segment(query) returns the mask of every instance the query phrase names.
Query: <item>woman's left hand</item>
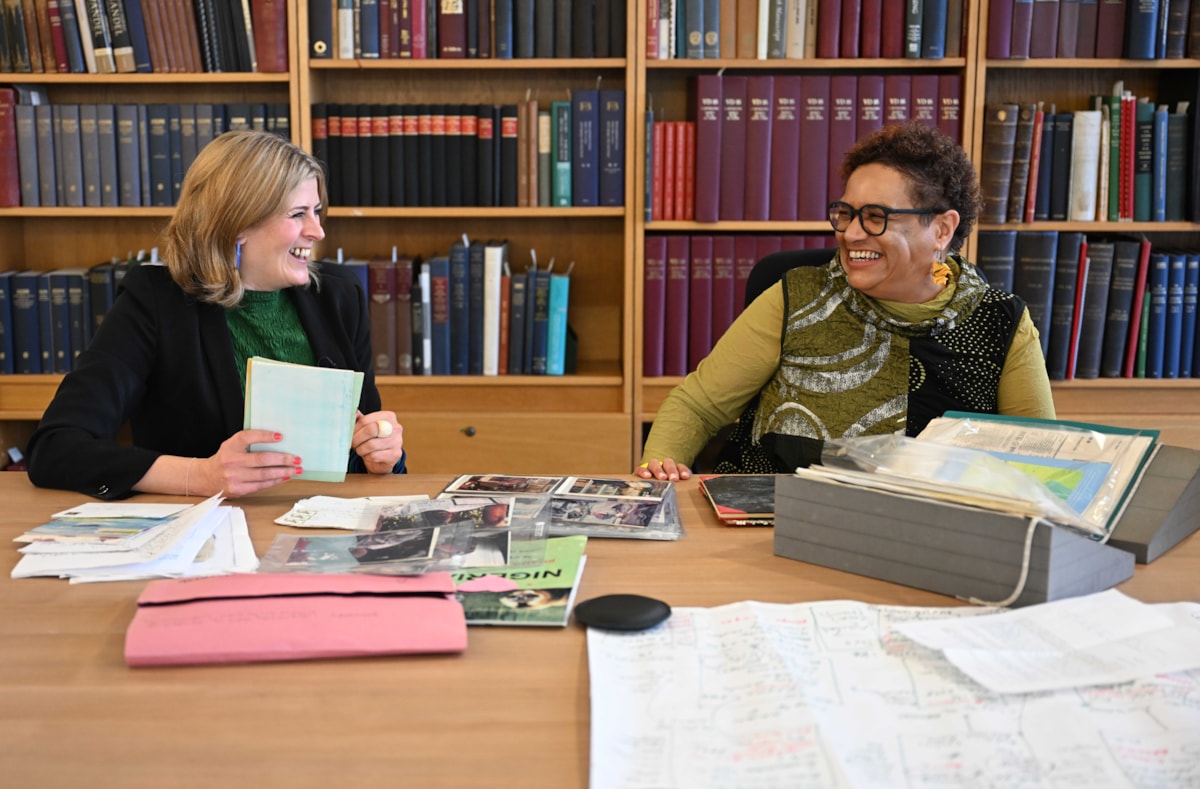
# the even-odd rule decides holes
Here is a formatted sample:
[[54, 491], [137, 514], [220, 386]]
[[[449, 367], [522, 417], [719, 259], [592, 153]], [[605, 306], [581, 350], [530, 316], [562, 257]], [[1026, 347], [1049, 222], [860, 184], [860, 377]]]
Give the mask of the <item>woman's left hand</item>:
[[395, 413], [391, 411], [378, 411], [365, 415], [358, 413], [352, 438], [352, 448], [363, 460], [368, 472], [376, 474], [390, 474], [403, 454], [403, 428], [398, 422]]

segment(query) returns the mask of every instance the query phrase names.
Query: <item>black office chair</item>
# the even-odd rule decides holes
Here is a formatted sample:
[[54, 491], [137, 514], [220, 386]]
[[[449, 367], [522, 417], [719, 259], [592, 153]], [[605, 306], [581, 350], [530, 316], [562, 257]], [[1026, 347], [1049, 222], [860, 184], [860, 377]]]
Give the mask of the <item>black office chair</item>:
[[744, 306], [749, 306], [757, 296], [781, 279], [788, 270], [801, 266], [820, 266], [830, 262], [836, 250], [832, 248], [789, 250], [772, 253], [758, 261], [750, 273], [747, 280]]

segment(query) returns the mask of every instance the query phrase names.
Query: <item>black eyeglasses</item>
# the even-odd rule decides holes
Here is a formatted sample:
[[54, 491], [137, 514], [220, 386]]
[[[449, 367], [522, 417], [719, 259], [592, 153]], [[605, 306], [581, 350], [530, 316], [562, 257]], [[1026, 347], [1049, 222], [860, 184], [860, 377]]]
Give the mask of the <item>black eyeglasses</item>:
[[902, 214], [927, 215], [942, 213], [942, 209], [898, 209], [872, 204], [868, 204], [856, 209], [847, 203], [838, 201], [828, 204], [828, 218], [834, 230], [841, 233], [848, 230], [855, 217], [858, 217], [865, 232], [872, 236], [880, 236], [886, 232], [890, 215]]

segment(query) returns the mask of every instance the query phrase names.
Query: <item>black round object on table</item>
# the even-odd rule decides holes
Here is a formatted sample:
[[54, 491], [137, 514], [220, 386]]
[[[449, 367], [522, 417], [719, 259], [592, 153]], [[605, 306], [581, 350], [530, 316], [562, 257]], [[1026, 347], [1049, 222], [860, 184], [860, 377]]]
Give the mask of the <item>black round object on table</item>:
[[577, 622], [586, 626], [604, 629], [627, 631], [636, 631], [650, 628], [666, 620], [671, 614], [671, 607], [661, 600], [634, 594], [611, 594], [589, 599], [575, 606], [574, 615]]

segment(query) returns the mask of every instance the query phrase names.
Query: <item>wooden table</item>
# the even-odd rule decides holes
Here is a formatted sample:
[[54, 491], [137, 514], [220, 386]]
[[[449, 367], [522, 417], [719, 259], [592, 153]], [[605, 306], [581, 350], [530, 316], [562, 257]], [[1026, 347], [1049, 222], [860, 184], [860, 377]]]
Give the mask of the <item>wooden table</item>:
[[[20, 556], [12, 543], [3, 559], [0, 589], [0, 786], [230, 787], [235, 786], [576, 787], [588, 784], [589, 708], [585, 631], [573, 624], [563, 629], [471, 627], [468, 650], [460, 656], [404, 657], [205, 667], [130, 669], [123, 662], [123, 638], [143, 582], [72, 585], [60, 579], [11, 579], [8, 574]], [[592, 539], [578, 599], [619, 592], [645, 593], [677, 606], [711, 606], [749, 599], [777, 602], [854, 599], [877, 604], [950, 605], [950, 598], [773, 556], [771, 529], [719, 527], [693, 481], [679, 486], [686, 537], [676, 542]], [[260, 555], [285, 528], [271, 522], [300, 498], [313, 495], [349, 496], [439, 492], [448, 477], [413, 475], [405, 477], [359, 477], [340, 486], [296, 482], [230, 503], [243, 508]], [[1200, 538], [1191, 538], [1119, 587], [1146, 602], [1200, 599]], [[0, 473], [0, 499], [7, 503], [0, 534], [6, 540], [47, 519], [51, 513], [84, 500], [79, 494], [35, 489], [21, 472]]]

